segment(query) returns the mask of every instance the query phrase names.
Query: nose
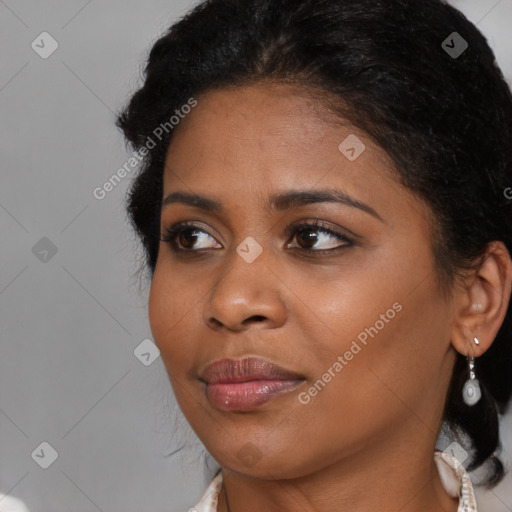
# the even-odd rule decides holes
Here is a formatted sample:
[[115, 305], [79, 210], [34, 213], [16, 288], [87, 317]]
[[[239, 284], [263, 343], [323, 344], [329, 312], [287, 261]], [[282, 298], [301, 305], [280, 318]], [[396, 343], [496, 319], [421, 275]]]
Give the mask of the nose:
[[251, 328], [277, 328], [285, 323], [287, 310], [284, 298], [286, 287], [279, 278], [277, 266], [271, 262], [270, 253], [264, 250], [260, 256], [250, 263], [235, 252], [223, 268], [219, 270], [220, 275], [210, 292], [209, 298], [205, 302], [203, 315], [207, 325], [214, 330], [225, 329], [232, 331], [241, 331]]

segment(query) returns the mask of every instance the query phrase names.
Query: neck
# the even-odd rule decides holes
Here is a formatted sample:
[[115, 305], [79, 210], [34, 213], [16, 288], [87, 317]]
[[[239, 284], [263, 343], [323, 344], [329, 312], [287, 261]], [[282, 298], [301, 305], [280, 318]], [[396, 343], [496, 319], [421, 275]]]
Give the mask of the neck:
[[371, 449], [355, 453], [351, 456], [313, 473], [294, 479], [260, 479], [223, 469], [223, 486], [219, 496], [217, 512], [255, 512], [263, 510], [270, 512], [290, 512], [300, 510], [311, 512], [322, 510], [349, 510], [353, 512], [372, 512], [376, 510], [387, 512], [457, 512], [458, 500], [449, 496], [442, 485], [434, 459], [434, 445], [418, 446], [417, 439], [412, 435], [408, 444], [402, 439], [401, 445], [392, 444], [392, 449], [381, 446], [381, 450]]

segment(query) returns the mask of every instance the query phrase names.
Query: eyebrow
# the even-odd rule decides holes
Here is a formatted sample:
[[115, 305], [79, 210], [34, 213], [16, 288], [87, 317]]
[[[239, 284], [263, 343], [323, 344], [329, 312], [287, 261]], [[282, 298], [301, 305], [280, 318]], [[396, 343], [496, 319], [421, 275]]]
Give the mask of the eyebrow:
[[[266, 206], [270, 210], [275, 212], [307, 205], [312, 204], [326, 202], [332, 202], [359, 209], [367, 213], [384, 222], [381, 216], [370, 206], [358, 200], [339, 190], [334, 189], [316, 190], [293, 190], [278, 194], [271, 195]], [[224, 213], [224, 209], [222, 205], [218, 200], [196, 194], [183, 192], [172, 192], [162, 201], [162, 207], [175, 203], [179, 203], [196, 207], [209, 212]]]

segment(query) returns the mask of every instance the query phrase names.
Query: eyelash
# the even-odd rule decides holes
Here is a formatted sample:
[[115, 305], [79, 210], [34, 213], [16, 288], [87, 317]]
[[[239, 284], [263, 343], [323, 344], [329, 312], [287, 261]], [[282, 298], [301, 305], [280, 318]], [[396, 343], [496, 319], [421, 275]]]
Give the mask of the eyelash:
[[[286, 234], [289, 240], [292, 234], [294, 239], [297, 233], [307, 228], [318, 232], [325, 233], [346, 244], [334, 248], [318, 250], [295, 247], [291, 249], [316, 254], [318, 253], [327, 255], [351, 247], [355, 245], [355, 241], [347, 236], [332, 230], [322, 225], [320, 221], [316, 220], [312, 222], [305, 222], [295, 226], [287, 227]], [[209, 249], [182, 249], [178, 247], [176, 241], [177, 236], [183, 232], [194, 229], [215, 238], [202, 228], [190, 222], [180, 222], [166, 229], [165, 234], [161, 239], [161, 241], [169, 244], [173, 252], [183, 254], [188, 253], [187, 255], [196, 255], [200, 252]]]

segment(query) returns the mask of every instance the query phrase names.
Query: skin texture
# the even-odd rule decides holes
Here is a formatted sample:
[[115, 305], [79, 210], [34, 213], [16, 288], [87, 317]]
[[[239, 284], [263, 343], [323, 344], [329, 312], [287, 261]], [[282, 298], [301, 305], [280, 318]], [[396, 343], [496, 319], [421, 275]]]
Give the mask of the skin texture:
[[[176, 256], [169, 242], [161, 242], [149, 300], [149, 321], [181, 410], [203, 443], [223, 469], [225, 486], [219, 498], [219, 511], [226, 511], [226, 491], [231, 512], [319, 510], [430, 512], [457, 511], [457, 501], [445, 493], [432, 459], [456, 352], [479, 356], [490, 346], [503, 320], [510, 295], [511, 262], [502, 243], [493, 244], [486, 259], [444, 298], [438, 287], [430, 241], [432, 221], [427, 205], [394, 180], [390, 159], [362, 132], [333, 118], [322, 106], [292, 86], [267, 83], [209, 92], [198, 98], [198, 104], [177, 127], [167, 155], [164, 177], [164, 196], [177, 191], [209, 196], [221, 202], [225, 213], [213, 213], [176, 202], [162, 207], [161, 231], [181, 221], [193, 221], [203, 232], [195, 239], [179, 237], [177, 243], [188, 243], [189, 255]], [[306, 378], [300, 387], [248, 412], [222, 411], [211, 406], [198, 375], [211, 362], [225, 357], [238, 358], [246, 356], [264, 357]], [[290, 190], [339, 189], [374, 209], [381, 219], [352, 206], [323, 202], [272, 213], [265, 205], [268, 195]], [[373, 325], [397, 302], [402, 308], [354, 356], [306, 405], [298, 400], [351, 346], [361, 332]], [[346, 244], [327, 234], [316, 242], [297, 233], [287, 236], [286, 227], [316, 220], [342, 234], [355, 234], [353, 246], [322, 254], [317, 251]], [[365, 151], [352, 162], [337, 147], [351, 133], [365, 143]], [[262, 247], [262, 253], [250, 264], [235, 251], [249, 235]], [[478, 347], [471, 343], [475, 335], [481, 340]], [[250, 451], [252, 462], [239, 455]], [[314, 226], [308, 234], [323, 235]], [[202, 248], [203, 257], [190, 254]]]

